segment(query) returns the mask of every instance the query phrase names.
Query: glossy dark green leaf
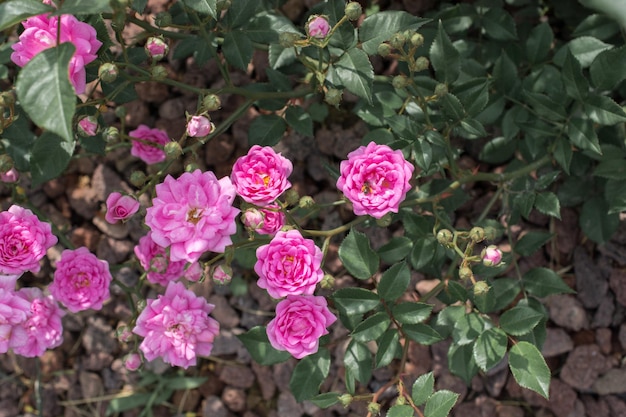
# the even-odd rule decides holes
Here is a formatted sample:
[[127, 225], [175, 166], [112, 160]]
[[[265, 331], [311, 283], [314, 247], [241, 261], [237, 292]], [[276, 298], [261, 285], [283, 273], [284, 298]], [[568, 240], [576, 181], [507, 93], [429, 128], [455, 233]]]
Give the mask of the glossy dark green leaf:
[[408, 324], [403, 326], [402, 328], [407, 337], [416, 342], [423, 345], [430, 345], [438, 342], [444, 339], [436, 330], [429, 326], [425, 324], [420, 323], [418, 324]]
[[403, 263], [398, 263], [392, 266], [383, 273], [377, 288], [379, 296], [386, 301], [392, 301], [400, 297], [406, 291], [410, 281], [410, 271], [406, 263], [402, 262]]
[[601, 160], [594, 170], [593, 175], [599, 177], [616, 180], [626, 180], [626, 160], [621, 158], [608, 159], [606, 158]]
[[435, 253], [436, 247], [438, 244], [434, 237], [432, 235], [416, 239], [413, 243], [413, 247], [409, 258], [411, 265], [417, 270], [418, 270], [426, 266], [432, 260]]
[[377, 252], [383, 262], [389, 263], [389, 264], [401, 261], [410, 253], [413, 244], [411, 240], [404, 236], [397, 236], [391, 238], [388, 243], [385, 244], [378, 249]]
[[430, 49], [430, 60], [438, 80], [445, 83], [450, 84], [457, 80], [460, 74], [460, 54], [456, 49], [449, 38], [444, 29], [441, 21], [440, 21], [435, 39]]
[[228, 63], [240, 69], [245, 71], [252, 57], [253, 51], [252, 41], [244, 31], [237, 30], [235, 31], [227, 32], [224, 36], [224, 41], [222, 51]]
[[378, 344], [378, 348], [375, 357], [375, 367], [380, 368], [389, 365], [394, 358], [400, 355], [397, 354], [402, 350], [399, 341], [399, 333], [397, 329], [393, 328], [389, 328], [380, 338]]
[[321, 385], [328, 375], [330, 368], [330, 352], [326, 349], [322, 348], [316, 353], [305, 357], [298, 362], [293, 371], [289, 384], [290, 389], [296, 400], [299, 402], [313, 398], [318, 394]]
[[346, 372], [348, 372], [358, 381], [364, 384], [368, 383], [372, 374], [373, 362], [371, 353], [366, 345], [355, 340], [351, 340], [346, 350], [344, 357], [344, 365], [346, 368]]
[[597, 134], [591, 120], [573, 117], [575, 118], [571, 118], [567, 126], [567, 133], [569, 141], [575, 146], [583, 150], [589, 150], [597, 154], [602, 154]]
[[434, 376], [433, 371], [425, 374], [420, 375], [415, 381], [412, 387], [411, 396], [413, 402], [416, 406], [420, 406], [426, 402], [429, 397], [433, 394], [434, 388]]
[[384, 11], [382, 12], [374, 13], [364, 19], [359, 28], [359, 38], [362, 43], [361, 47], [367, 54], [371, 55], [376, 54], [378, 46], [391, 38], [393, 34], [406, 30], [416, 30], [431, 20], [429, 19], [423, 19], [403, 11]]
[[518, 279], [505, 277], [496, 279], [491, 284], [491, 288], [493, 292], [496, 303], [493, 308], [493, 311], [497, 311], [505, 308], [513, 302], [521, 290], [520, 284]]
[[600, 89], [611, 90], [617, 87], [626, 77], [626, 72], [622, 70], [626, 65], [626, 46], [612, 49], [601, 52], [592, 63], [590, 67], [590, 75], [594, 85]]
[[495, 292], [491, 286], [488, 286], [486, 292], [481, 292], [477, 294], [472, 293], [473, 298], [472, 299], [474, 304], [478, 310], [482, 313], [488, 313], [493, 311], [496, 304]]
[[112, 12], [109, 0], [64, 0], [54, 14], [55, 15], [69, 14], [76, 15], [96, 14], [103, 13], [108, 13]]
[[199, 13], [208, 15], [217, 20], [217, 0], [182, 0], [182, 3], [187, 7]]
[[452, 333], [452, 337], [455, 344], [462, 345], [470, 344], [484, 331], [485, 325], [485, 319], [473, 311], [462, 316], [455, 324]]
[[581, 21], [575, 29], [571, 36], [577, 37], [584, 36], [589, 36], [597, 38], [601, 40], [605, 40], [609, 39], [620, 31], [619, 25], [612, 19], [608, 16], [601, 14], [591, 14]]
[[357, 48], [353, 48], [344, 53], [338, 61], [333, 65], [337, 76], [344, 87], [354, 94], [366, 100], [371, 104], [372, 102], [372, 88], [374, 77], [373, 67], [366, 53]]
[[514, 252], [515, 252], [522, 256], [529, 256], [535, 252], [551, 239], [553, 235], [549, 232], [535, 231], [531, 231], [526, 234], [520, 238], [513, 248]]
[[493, 164], [501, 164], [511, 159], [517, 149], [517, 141], [500, 136], [492, 139], [481, 149], [479, 157], [482, 161]]
[[522, 306], [517, 306], [509, 310], [508, 310], [501, 315], [499, 325], [508, 334], [515, 336], [520, 336], [529, 333], [539, 322], [543, 318], [543, 314], [531, 308]]
[[560, 203], [557, 196], [551, 192], [542, 192], [536, 194], [535, 201], [534, 205], [537, 210], [544, 214], [560, 219]]
[[494, 64], [493, 75], [494, 79], [493, 84], [500, 93], [508, 93], [512, 91], [519, 82], [517, 65], [513, 62], [504, 49]]
[[32, 179], [32, 185], [36, 186], [59, 176], [65, 169], [68, 165], [74, 152], [75, 145], [75, 141], [67, 141], [50, 132], [44, 132], [34, 143], [30, 160], [30, 168]]
[[386, 415], [388, 417], [412, 417], [414, 416], [414, 412], [411, 406], [409, 405], [401, 404], [403, 405], [396, 404], [389, 408], [389, 409]]
[[373, 292], [363, 288], [346, 287], [348, 288], [342, 288], [334, 292], [332, 298], [337, 305], [344, 309], [345, 312], [350, 315], [357, 314], [363, 314], [377, 307], [380, 303], [379, 296]]
[[433, 305], [419, 302], [404, 302], [394, 306], [392, 310], [393, 317], [400, 323], [405, 324], [416, 324], [425, 321], [430, 315], [432, 311]]
[[476, 363], [481, 370], [486, 372], [494, 367], [502, 361], [506, 353], [508, 338], [504, 331], [495, 327], [486, 330], [478, 337], [473, 347], [473, 356]]
[[618, 213], [609, 214], [609, 205], [602, 197], [594, 197], [584, 202], [581, 213], [579, 218], [579, 222], [581, 229], [585, 235], [598, 244], [602, 244], [608, 241], [617, 230], [620, 222]]
[[340, 401], [339, 398], [341, 394], [337, 392], [325, 392], [327, 393], [322, 393], [308, 400], [318, 407], [323, 408], [327, 408], [332, 406], [336, 404]]
[[460, 345], [452, 343], [448, 351], [448, 362], [451, 373], [460, 377], [465, 383], [469, 385], [473, 377], [478, 373], [479, 369], [473, 357], [473, 344]]
[[376, 273], [378, 269], [380, 260], [378, 254], [372, 250], [369, 240], [366, 235], [356, 230], [352, 229], [341, 244], [338, 251], [338, 255], [343, 264], [346, 268], [355, 278], [362, 279], [367, 279]]
[[458, 394], [448, 390], [439, 390], [432, 395], [427, 401], [424, 411], [424, 417], [447, 417], [452, 408], [455, 404], [460, 394]]
[[586, 98], [584, 105], [584, 109], [588, 116], [595, 122], [602, 125], [614, 125], [614, 124], [626, 122], [626, 114], [622, 108], [614, 101], [610, 97], [591, 94]]
[[626, 181], [611, 180], [607, 180], [605, 187], [605, 198], [609, 206], [608, 213], [612, 215], [617, 214], [621, 212], [626, 211]]
[[250, 125], [248, 139], [250, 145], [272, 146], [278, 143], [282, 137], [286, 129], [287, 125], [283, 118], [273, 114], [261, 115], [255, 118]]
[[525, 290], [530, 294], [540, 298], [546, 297], [550, 295], [556, 294], [573, 293], [574, 291], [564, 282], [562, 278], [553, 271], [546, 268], [538, 267], [530, 270], [523, 275], [522, 282]]
[[283, 362], [290, 358], [291, 354], [286, 351], [280, 351], [273, 348], [268, 339], [265, 326], [256, 326], [248, 331], [237, 336], [239, 340], [243, 343], [247, 350], [255, 361], [261, 365], [268, 365]]
[[437, 298], [445, 304], [449, 305], [458, 302], [465, 302], [468, 297], [468, 293], [465, 287], [460, 283], [456, 281], [448, 280], [444, 286], [437, 296]]
[[589, 93], [589, 83], [585, 77], [583, 76], [582, 69], [578, 60], [568, 51], [567, 51], [564, 63], [563, 62], [562, 73], [563, 79], [566, 92], [569, 96], [579, 101], [583, 101]]
[[527, 342], [522, 341], [514, 345], [509, 352], [509, 366], [517, 383], [522, 387], [533, 390], [547, 399], [549, 395], [550, 377], [550, 371], [546, 364], [544, 359], [539, 350], [533, 345]]
[[293, 128], [299, 133], [305, 136], [309, 137], [313, 137], [313, 121], [311, 117], [308, 112], [299, 106], [289, 106], [285, 112], [285, 119], [289, 125]]
[[537, 114], [550, 120], [562, 120], [566, 118], [566, 112], [564, 107], [551, 98], [544, 94], [530, 92], [528, 91], [524, 91], [524, 97], [533, 108]]
[[44, 4], [38, 0], [9, 0], [4, 2], [0, 3], [0, 31], [4, 31], [6, 29], [23, 21], [29, 17], [45, 13], [55, 11], [51, 6]]
[[387, 330], [391, 322], [388, 315], [382, 312], [379, 312], [367, 318], [355, 327], [352, 333], [352, 337], [359, 342], [366, 342], [377, 339]]
[[[611, 45], [591, 36], [582, 36], [572, 40], [567, 46], [576, 59], [578, 60], [583, 68], [589, 67], [597, 56], [599, 54], [603, 51], [611, 48]], [[555, 57], [557, 61], [564, 58], [565, 50], [559, 53], [560, 57]]]
[[510, 14], [502, 8], [497, 7], [493, 7], [483, 16], [482, 21], [483, 28], [489, 37], [496, 40], [503, 41], [512, 41], [517, 40], [517, 34], [515, 22]]
[[526, 42], [526, 56], [531, 63], [536, 64], [546, 60], [551, 49], [554, 37], [551, 27], [547, 22], [543, 22], [533, 28]]
[[203, 384], [207, 381], [208, 377], [199, 377], [183, 376], [181, 377], [176, 377], [167, 379], [166, 383], [167, 387], [176, 390], [182, 390], [193, 389], [197, 388]]

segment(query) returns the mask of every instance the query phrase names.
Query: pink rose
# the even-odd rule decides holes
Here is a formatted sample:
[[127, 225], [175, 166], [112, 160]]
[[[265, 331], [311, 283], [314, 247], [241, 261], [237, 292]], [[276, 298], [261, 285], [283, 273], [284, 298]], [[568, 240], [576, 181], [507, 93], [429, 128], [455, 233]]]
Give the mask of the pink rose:
[[106, 201], [106, 206], [107, 208], [105, 216], [105, 220], [110, 223], [113, 224], [118, 222], [127, 220], [139, 210], [140, 204], [135, 198], [128, 195], [123, 195], [118, 192], [113, 192], [108, 197]]
[[263, 235], [273, 235], [281, 229], [285, 225], [286, 221], [286, 216], [284, 212], [280, 210], [280, 207], [276, 204], [271, 204], [260, 210], [262, 214], [264, 219], [263, 223], [261, 227], [256, 229], [256, 232]]
[[98, 127], [98, 123], [95, 116], [87, 116], [80, 119], [78, 123], [78, 129], [80, 134], [87, 137], [91, 137], [96, 135]]
[[242, 214], [241, 219], [245, 227], [253, 231], [257, 230], [263, 226], [264, 221], [264, 217], [260, 210], [255, 208], [249, 208]]
[[141, 159], [147, 164], [153, 164], [161, 162], [166, 159], [166, 154], [163, 149], [165, 145], [171, 141], [167, 133], [162, 130], [155, 128], [151, 129], [147, 125], [140, 125], [134, 130], [128, 133], [132, 140], [131, 155], [132, 155]]
[[153, 60], [158, 61], [164, 58], [168, 51], [168, 46], [165, 42], [161, 37], [151, 37], [147, 39], [145, 46], [145, 51]]
[[[102, 44], [97, 38], [96, 30], [88, 24], [80, 21], [71, 15], [61, 15], [61, 31], [58, 43], [70, 42], [77, 48], [69, 62], [69, 78], [77, 94], [85, 93], [86, 79], [85, 66], [97, 58], [97, 52]], [[23, 22], [24, 30], [19, 37], [19, 41], [12, 45], [13, 52], [10, 59], [17, 65], [22, 67], [41, 51], [56, 46], [57, 42], [58, 16], [38, 15], [27, 19]]]
[[157, 299], [148, 299], [146, 307], [139, 315], [133, 332], [144, 338], [139, 347], [148, 362], [160, 356], [163, 361], [172, 365], [186, 368], [195, 365], [197, 356], [209, 356], [213, 346], [213, 341], [219, 330], [219, 323], [208, 315], [215, 307], [203, 298], [195, 295], [192, 291], [185, 289], [184, 284], [170, 282], [164, 295], [160, 295]]
[[162, 183], [156, 186], [156, 196], [153, 200], [153, 206], [147, 209], [145, 222], [152, 231], [152, 239], [160, 246], [170, 248], [170, 260], [175, 261], [184, 260], [191, 263], [197, 262], [206, 251], [224, 252], [225, 248], [232, 243], [231, 236], [237, 230], [236, 217], [240, 211], [232, 205], [235, 198], [235, 189], [228, 176], [218, 180], [213, 172], [196, 170], [191, 173], [183, 173], [177, 180], [168, 175]]
[[231, 178], [237, 192], [246, 202], [261, 206], [269, 204], [275, 201], [291, 184], [287, 179], [293, 169], [292, 162], [278, 154], [270, 147], [262, 147], [256, 144], [249, 150], [248, 154], [238, 158], [233, 166]]
[[4, 182], [5, 183], [16, 183], [19, 179], [19, 172], [14, 168], [12, 168], [8, 170], [8, 171], [0, 173], [0, 181]]
[[175, 281], [184, 278], [190, 281], [198, 281], [202, 274], [202, 269], [198, 262], [190, 265], [184, 260], [180, 261], [171, 261], [167, 253], [166, 249], [160, 246], [153, 241], [151, 231], [147, 235], [140, 238], [138, 245], [134, 248], [134, 252], [138, 259], [141, 265], [147, 273], [146, 277], [149, 282], [165, 286], [171, 281]]
[[109, 288], [112, 277], [109, 270], [108, 262], [99, 259], [85, 247], [81, 247], [75, 250], [63, 250], [60, 259], [57, 263], [53, 281], [49, 286], [49, 290], [53, 297], [71, 312], [76, 312], [88, 309], [98, 310], [102, 308], [103, 302], [108, 299], [110, 295]]
[[31, 287], [20, 289], [16, 294], [30, 304], [29, 312], [25, 321], [20, 324], [24, 330], [26, 337], [23, 343], [12, 346], [13, 351], [17, 354], [27, 357], [37, 357], [42, 355], [48, 349], [52, 349], [61, 345], [63, 338], [62, 316], [65, 314], [51, 295], [45, 296], [39, 288]]
[[26, 343], [28, 339], [26, 331], [22, 325], [27, 319], [30, 312], [30, 303], [23, 298], [17, 295], [14, 291], [0, 288], [0, 353], [6, 353], [9, 349], [15, 346], [20, 346]]
[[302, 294], [311, 295], [314, 291], [316, 286], [322, 279], [324, 274], [321, 268], [321, 263], [323, 256], [321, 251], [312, 240], [303, 238], [299, 231], [294, 229], [286, 232], [279, 231], [269, 244], [259, 247], [256, 252], [257, 260], [253, 270], [260, 276], [256, 284], [261, 288], [266, 289], [272, 298], [280, 298], [290, 295], [298, 295]]
[[191, 117], [187, 124], [186, 131], [188, 136], [193, 137], [203, 137], [209, 135], [213, 131], [215, 127], [208, 117], [199, 115]]
[[489, 245], [488, 247], [484, 248], [481, 254], [482, 258], [482, 261], [485, 266], [497, 266], [501, 262], [503, 253], [494, 245]]
[[397, 213], [401, 202], [405, 199], [406, 194], [411, 188], [410, 181], [415, 167], [405, 160], [401, 150], [393, 150], [387, 146], [370, 142], [366, 147], [362, 146], [348, 154], [348, 160], [340, 162], [340, 176], [337, 182], [337, 186], [352, 203], [355, 215], [370, 215], [378, 219], [382, 217], [389, 212]]
[[124, 359], [124, 366], [130, 371], [136, 371], [140, 366], [142, 362], [141, 359], [140, 355], [136, 353], [129, 353]]
[[312, 37], [320, 39], [324, 39], [328, 34], [330, 30], [330, 26], [328, 21], [324, 16], [315, 15], [310, 17], [307, 23], [305, 28], [308, 35]]
[[0, 213], [0, 275], [18, 276], [27, 271], [38, 272], [40, 268], [40, 260], [45, 256], [48, 249], [57, 243], [57, 238], [51, 232], [51, 227], [48, 223], [42, 222], [29, 210], [13, 204], [8, 210]]
[[233, 272], [231, 267], [226, 265], [219, 265], [214, 269], [212, 277], [214, 281], [218, 283], [223, 285], [227, 284], [231, 281]]
[[298, 296], [290, 295], [276, 305], [276, 317], [268, 323], [266, 331], [271, 345], [278, 350], [285, 350], [298, 359], [305, 357], [318, 351], [320, 337], [329, 333], [327, 328], [335, 322], [337, 318], [328, 310], [326, 299], [321, 296]]

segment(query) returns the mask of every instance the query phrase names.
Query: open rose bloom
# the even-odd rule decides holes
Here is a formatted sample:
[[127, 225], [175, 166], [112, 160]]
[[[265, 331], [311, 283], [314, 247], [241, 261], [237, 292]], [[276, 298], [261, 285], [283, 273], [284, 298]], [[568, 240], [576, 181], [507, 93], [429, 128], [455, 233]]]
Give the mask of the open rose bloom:
[[0, 353], [5, 353], [11, 348], [18, 346], [22, 346], [27, 342], [28, 338], [27, 332], [22, 325], [26, 320], [30, 311], [30, 303], [26, 300], [18, 295], [12, 290], [0, 288]]
[[22, 288], [15, 294], [27, 301], [30, 305], [26, 320], [20, 324], [25, 336], [24, 343], [18, 344], [14, 343], [12, 347], [14, 352], [25, 357], [37, 357], [42, 355], [48, 349], [52, 349], [61, 345], [63, 338], [62, 316], [65, 314], [51, 295], [45, 296], [40, 289], [32, 287], [30, 288]]
[[105, 216], [106, 221], [112, 224], [129, 219], [133, 215], [139, 210], [140, 204], [136, 199], [130, 196], [122, 194], [118, 192], [113, 192], [107, 197], [106, 204], [107, 210]]
[[144, 338], [140, 345], [140, 349], [149, 362], [160, 356], [163, 361], [172, 365], [186, 368], [196, 364], [197, 356], [209, 356], [213, 346], [213, 341], [219, 330], [219, 323], [208, 315], [214, 309], [214, 305], [208, 303], [204, 298], [196, 296], [192, 291], [186, 289], [182, 283], [175, 283], [171, 282], [168, 286], [164, 295], [159, 295], [157, 299], [148, 299], [146, 307], [139, 316], [133, 332]]
[[348, 154], [348, 159], [341, 162], [340, 167], [340, 176], [337, 182], [338, 189], [352, 202], [354, 213], [358, 215], [369, 215], [378, 219], [390, 212], [397, 213], [401, 202], [405, 199], [407, 193], [411, 188], [410, 181], [415, 167], [406, 160], [400, 150], [393, 150], [387, 146], [370, 142], [366, 147], [362, 146]]
[[326, 329], [338, 319], [328, 310], [327, 301], [323, 296], [310, 296], [289, 296], [277, 304], [276, 311], [276, 317], [268, 323], [266, 331], [269, 341], [275, 349], [288, 351], [293, 357], [300, 359], [318, 351], [320, 338], [330, 332]]
[[233, 206], [235, 195], [235, 189], [228, 176], [218, 180], [213, 172], [197, 170], [191, 173], [183, 173], [177, 180], [168, 175], [162, 183], [156, 186], [156, 196], [153, 200], [153, 206], [147, 209], [145, 222], [152, 231], [151, 237], [158, 245], [169, 248], [171, 261], [197, 262], [204, 252], [224, 252], [225, 248], [232, 243], [231, 236], [237, 229], [236, 220], [239, 210]]
[[139, 125], [136, 129], [129, 132], [128, 134], [132, 139], [131, 155], [139, 158], [147, 164], [153, 164], [161, 162], [166, 159], [166, 154], [164, 150], [164, 146], [171, 141], [168, 135], [165, 131], [155, 128], [150, 128], [145, 125]]
[[[70, 42], [75, 46], [76, 50], [70, 60], [69, 65], [69, 78], [77, 94], [85, 93], [86, 81], [86, 75], [85, 66], [97, 59], [97, 52], [102, 44], [96, 37], [96, 30], [88, 24], [80, 21], [71, 15], [61, 15], [61, 26], [59, 39], [60, 43]], [[19, 37], [19, 41], [12, 45], [13, 52], [10, 59], [18, 66], [23, 67], [39, 52], [57, 45], [58, 23], [58, 18], [45, 15], [38, 15], [27, 19], [22, 23], [25, 29]]]
[[264, 206], [272, 203], [286, 190], [291, 187], [291, 183], [287, 180], [293, 169], [293, 165], [290, 161], [274, 151], [271, 147], [262, 147], [258, 145], [254, 145], [249, 151], [247, 155], [240, 157], [233, 166], [231, 178], [238, 194], [247, 202], [260, 206]]
[[254, 269], [259, 276], [257, 283], [260, 288], [266, 289], [272, 298], [281, 298], [288, 295], [313, 294], [316, 286], [322, 279], [324, 274], [321, 265], [323, 255], [321, 251], [312, 240], [303, 238], [298, 230], [291, 230], [286, 232], [279, 231], [269, 244], [259, 247], [256, 252], [257, 260]]
[[109, 287], [112, 279], [107, 262], [99, 259], [84, 246], [75, 250], [63, 250], [60, 259], [57, 263], [53, 281], [49, 286], [49, 290], [53, 297], [69, 310], [74, 313], [88, 309], [98, 310], [102, 308], [103, 302], [110, 297]]

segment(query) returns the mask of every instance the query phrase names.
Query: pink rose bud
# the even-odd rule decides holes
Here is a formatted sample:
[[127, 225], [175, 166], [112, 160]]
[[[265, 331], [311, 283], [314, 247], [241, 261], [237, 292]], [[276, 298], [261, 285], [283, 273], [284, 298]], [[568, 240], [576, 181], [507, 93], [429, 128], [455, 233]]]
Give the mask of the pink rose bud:
[[106, 221], [112, 224], [129, 219], [133, 215], [139, 210], [140, 204], [135, 198], [127, 195], [123, 195], [117, 192], [113, 192], [108, 197], [106, 203], [107, 209], [105, 217]]
[[256, 229], [256, 232], [263, 235], [273, 235], [279, 231], [285, 225], [286, 221], [286, 216], [284, 212], [280, 210], [280, 207], [276, 204], [271, 204], [260, 210], [264, 219], [263, 225], [260, 228]]
[[168, 46], [162, 38], [158, 37], [149, 37], [145, 45], [146, 52], [153, 60], [158, 61], [164, 58], [168, 51]]
[[167, 158], [164, 150], [164, 146], [171, 141], [171, 140], [166, 132], [157, 128], [150, 128], [146, 125], [141, 124], [134, 130], [129, 132], [128, 134], [131, 138], [132, 145], [130, 154], [141, 159], [147, 164], [153, 164], [161, 162]]
[[0, 180], [5, 183], [14, 183], [18, 181], [19, 177], [19, 172], [14, 168], [12, 168], [8, 170], [8, 171], [0, 173]]
[[252, 230], [257, 230], [263, 226], [264, 222], [264, 217], [260, 210], [254, 208], [250, 208], [245, 211], [241, 216], [242, 222], [244, 226]]
[[482, 258], [482, 261], [485, 266], [496, 266], [501, 262], [502, 256], [502, 252], [495, 245], [491, 245], [482, 250], [481, 254]]
[[139, 354], [135, 353], [131, 353], [126, 356], [124, 360], [124, 364], [126, 368], [130, 371], [135, 371], [140, 367], [141, 363], [141, 358]]
[[119, 341], [125, 343], [130, 341], [133, 336], [133, 333], [132, 333], [130, 328], [126, 326], [120, 326], [116, 331], [116, 336]]
[[223, 285], [227, 284], [231, 281], [233, 272], [231, 267], [226, 265], [218, 265], [213, 272], [212, 278], [216, 282]]
[[203, 137], [209, 135], [213, 131], [215, 127], [208, 117], [199, 115], [191, 117], [187, 124], [187, 128], [186, 132], [189, 137]]
[[305, 28], [308, 36], [319, 39], [324, 39], [328, 34], [330, 30], [330, 26], [328, 21], [326, 17], [317, 15], [315, 15], [310, 17]]
[[80, 136], [86, 137], [90, 137], [95, 136], [98, 129], [98, 124], [96, 116], [86, 116], [81, 119], [78, 123], [78, 131]]

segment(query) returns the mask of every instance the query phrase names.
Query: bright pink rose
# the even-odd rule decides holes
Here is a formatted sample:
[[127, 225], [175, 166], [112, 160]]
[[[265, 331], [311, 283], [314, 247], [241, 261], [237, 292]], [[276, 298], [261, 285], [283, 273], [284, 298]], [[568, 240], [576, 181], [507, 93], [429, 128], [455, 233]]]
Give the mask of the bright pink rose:
[[146, 360], [151, 361], [160, 356], [165, 362], [175, 366], [187, 367], [195, 365], [197, 356], [209, 356], [213, 346], [213, 341], [219, 330], [219, 323], [208, 315], [214, 309], [214, 305], [208, 303], [204, 298], [196, 296], [192, 291], [185, 289], [184, 284], [170, 282], [164, 295], [160, 295], [157, 299], [148, 299], [146, 307], [139, 315], [133, 332], [144, 338], [139, 347], [143, 353]]
[[0, 181], [1, 181], [5, 183], [15, 183], [18, 181], [19, 177], [19, 172], [14, 168], [12, 168], [8, 170], [8, 171], [0, 173]]
[[168, 46], [165, 42], [161, 37], [151, 37], [146, 40], [145, 49], [146, 53], [154, 60], [156, 61], [160, 60], [164, 58], [168, 51]]
[[136, 353], [129, 353], [124, 359], [124, 366], [130, 371], [136, 371], [140, 366], [142, 362], [141, 359], [140, 355]]
[[269, 204], [275, 201], [291, 184], [287, 179], [293, 169], [292, 162], [278, 154], [270, 147], [262, 147], [256, 144], [249, 150], [248, 154], [238, 158], [233, 166], [231, 178], [237, 192], [246, 202], [261, 206]]
[[503, 253], [494, 245], [489, 245], [488, 247], [484, 248], [481, 254], [482, 258], [482, 261], [485, 266], [496, 266], [501, 263]]
[[106, 221], [112, 224], [116, 223], [121, 220], [122, 221], [127, 220], [139, 210], [141, 204], [134, 197], [127, 195], [123, 195], [118, 192], [113, 192], [107, 197], [106, 204], [107, 210], [105, 216]]
[[278, 350], [285, 350], [298, 359], [314, 353], [318, 351], [320, 337], [329, 333], [327, 328], [335, 322], [337, 318], [328, 310], [326, 298], [319, 296], [300, 296], [290, 295], [276, 305], [276, 317], [268, 323], [266, 331], [271, 345]]
[[[70, 42], [75, 46], [76, 50], [69, 62], [69, 78], [77, 94], [85, 93], [86, 79], [85, 66], [97, 58], [97, 52], [102, 44], [96, 37], [96, 30], [88, 24], [80, 21], [71, 15], [61, 15], [61, 24], [60, 43]], [[12, 45], [13, 52], [10, 59], [17, 65], [21, 67], [30, 61], [39, 52], [57, 45], [57, 38], [58, 18], [45, 15], [39, 15], [29, 18], [23, 22], [24, 30], [20, 36], [18, 42]]]
[[147, 125], [140, 125], [134, 130], [128, 133], [130, 137], [135, 138], [132, 140], [131, 155], [132, 155], [141, 159], [147, 164], [153, 164], [161, 162], [166, 159], [166, 155], [163, 149], [165, 145], [171, 141], [171, 140], [165, 131], [155, 128], [151, 129]]
[[109, 270], [108, 262], [99, 259], [85, 247], [81, 247], [75, 250], [63, 250], [60, 259], [57, 263], [53, 281], [49, 286], [49, 290], [53, 297], [73, 313], [88, 309], [98, 310], [102, 308], [103, 302], [109, 298], [110, 294], [109, 288], [112, 277]]
[[26, 340], [18, 345], [11, 346], [15, 353], [27, 357], [36, 357], [40, 356], [48, 349], [52, 349], [60, 345], [63, 340], [63, 336], [62, 317], [65, 313], [51, 295], [45, 296], [39, 288], [30, 287], [20, 289], [16, 294], [20, 297], [29, 302], [30, 306], [29, 312], [27, 318], [21, 325], [25, 332], [26, 336]]
[[28, 338], [26, 331], [22, 325], [26, 321], [30, 311], [30, 303], [23, 298], [17, 295], [14, 291], [0, 288], [0, 353], [6, 353], [11, 348], [25, 344]]
[[213, 131], [215, 127], [208, 117], [199, 115], [196, 115], [191, 117], [187, 124], [186, 131], [188, 136], [193, 137], [203, 137], [209, 135]]
[[410, 181], [415, 167], [405, 160], [401, 150], [393, 150], [387, 146], [370, 142], [366, 147], [362, 146], [348, 154], [348, 160], [341, 161], [340, 168], [340, 176], [337, 182], [337, 186], [352, 203], [355, 215], [370, 215], [378, 219], [382, 217], [389, 212], [397, 213], [401, 202], [405, 199], [406, 194], [411, 188]]
[[233, 272], [231, 267], [226, 265], [221, 264], [214, 269], [212, 277], [214, 281], [218, 283], [223, 285], [227, 284], [231, 281]]
[[257, 230], [263, 226], [264, 221], [264, 217], [260, 210], [255, 208], [249, 208], [242, 214], [241, 219], [244, 226], [249, 229], [253, 231]]
[[266, 289], [272, 298], [280, 298], [290, 295], [298, 295], [302, 294], [311, 295], [314, 291], [316, 286], [322, 279], [324, 274], [321, 268], [321, 263], [323, 256], [321, 251], [312, 240], [303, 238], [299, 231], [294, 229], [286, 232], [279, 231], [269, 244], [259, 247], [256, 252], [257, 260], [253, 270], [260, 276], [256, 284], [261, 288]]
[[96, 116], [87, 116], [80, 119], [78, 123], [78, 129], [80, 134], [87, 137], [91, 137], [96, 135], [98, 128], [98, 124]]
[[276, 204], [271, 204], [260, 210], [262, 214], [264, 219], [263, 223], [261, 227], [256, 229], [256, 232], [263, 235], [273, 235], [281, 229], [285, 224], [286, 220], [286, 216], [284, 212], [279, 209], [280, 207]]
[[320, 39], [324, 39], [328, 34], [330, 30], [330, 26], [328, 21], [325, 17], [317, 15], [318, 16], [311, 16], [308, 21], [306, 25], [306, 30], [309, 36]]
[[228, 176], [218, 180], [213, 172], [196, 170], [191, 173], [185, 172], [177, 180], [168, 175], [162, 183], [156, 186], [156, 196], [153, 200], [153, 206], [147, 209], [145, 223], [152, 229], [152, 239], [160, 246], [170, 248], [170, 260], [175, 261], [184, 260], [191, 263], [197, 262], [206, 251], [224, 252], [225, 248], [232, 243], [231, 236], [237, 230], [236, 217], [240, 211], [232, 206], [235, 196], [235, 189]]
[[57, 238], [51, 232], [51, 227], [48, 223], [42, 222], [29, 210], [13, 204], [8, 210], [0, 213], [0, 275], [18, 276], [27, 271], [38, 272], [40, 268], [40, 260], [45, 256], [48, 249], [57, 243]]
[[163, 286], [167, 286], [170, 281], [175, 281], [184, 278], [190, 281], [198, 281], [202, 274], [202, 269], [197, 262], [192, 264], [187, 267], [188, 263], [184, 260], [180, 261], [171, 261], [165, 248], [160, 246], [153, 241], [151, 231], [147, 235], [140, 238], [138, 245], [134, 248], [134, 252], [143, 268], [147, 271], [146, 277], [149, 282]]

